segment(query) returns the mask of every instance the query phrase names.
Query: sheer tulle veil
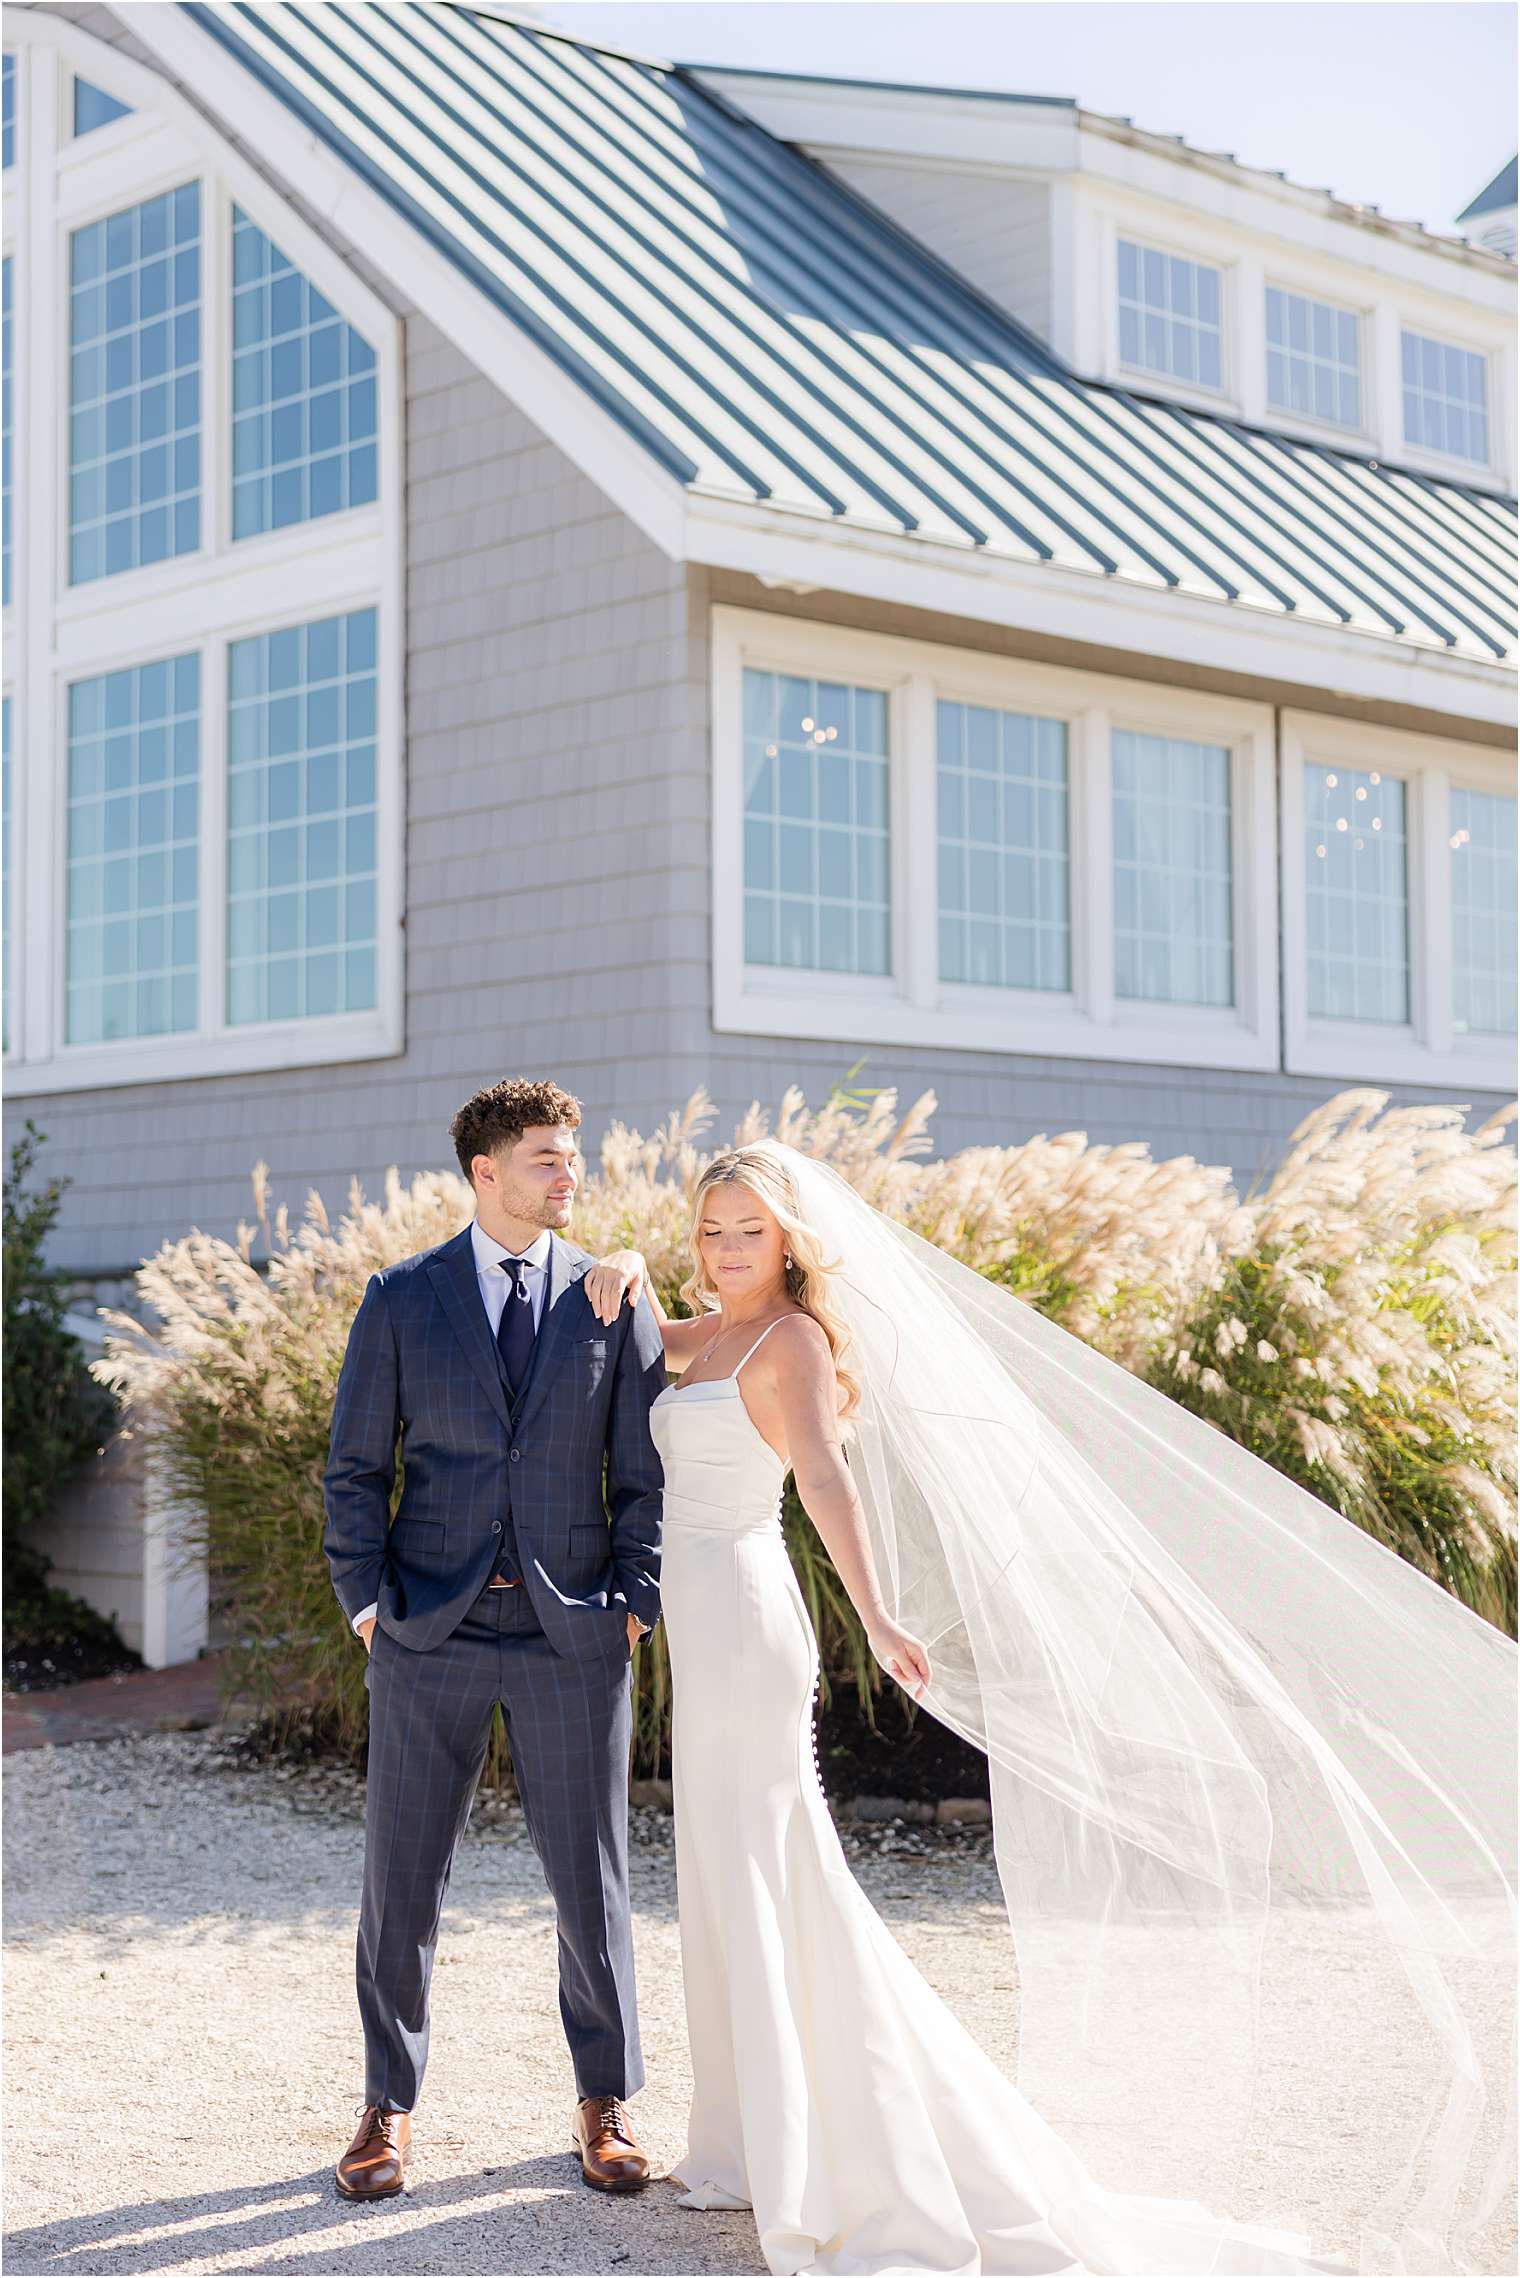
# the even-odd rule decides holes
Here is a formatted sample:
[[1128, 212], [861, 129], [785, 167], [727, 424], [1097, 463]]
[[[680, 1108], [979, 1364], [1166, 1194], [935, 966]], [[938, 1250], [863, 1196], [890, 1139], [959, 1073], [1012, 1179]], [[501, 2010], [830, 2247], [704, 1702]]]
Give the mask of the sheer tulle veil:
[[[997, 1862], [1014, 1948], [993, 1999], [1018, 1997], [1018, 2086], [1115, 2192], [1179, 2191], [1234, 2220], [1286, 2225], [1363, 2272], [1438, 2273], [1479, 2269], [1512, 2187], [1515, 1645], [1362, 1530], [999, 1288], [877, 1212], [824, 1164], [769, 1140], [836, 1269], [829, 1282], [864, 1390], [847, 1445], [888, 1604], [930, 1647], [935, 1677], [923, 1706], [989, 1756]], [[1240, 2268], [1221, 2232], [1218, 2257], [1188, 2267]]]

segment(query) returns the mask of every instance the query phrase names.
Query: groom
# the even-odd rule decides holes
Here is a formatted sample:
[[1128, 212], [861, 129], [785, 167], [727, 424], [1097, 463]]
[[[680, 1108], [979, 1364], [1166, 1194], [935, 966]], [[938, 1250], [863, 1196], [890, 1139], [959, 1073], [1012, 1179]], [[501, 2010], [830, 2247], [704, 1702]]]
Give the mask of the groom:
[[[524, 1819], [557, 1911], [560, 2007], [579, 2098], [574, 2128], [586, 2183], [611, 2192], [641, 2189], [650, 2172], [621, 2100], [642, 2086], [626, 1862], [632, 1644], [657, 1621], [662, 1473], [647, 1418], [665, 1377], [661, 1334], [647, 1301], [603, 1326], [580, 1285], [592, 1259], [562, 1238], [580, 1176], [579, 1102], [551, 1082], [511, 1080], [480, 1091], [456, 1113], [450, 1133], [477, 1206], [473, 1222], [449, 1242], [373, 1275], [350, 1333], [332, 1420], [324, 1544], [338, 1601], [369, 1652], [370, 1725], [364, 1884], [356, 1958], [367, 2067], [363, 2121], [335, 2173], [342, 2194], [367, 2201], [400, 2191], [428, 2045], [428, 1992], [444, 1895], [485, 1755], [495, 1703], [502, 1704]], [[398, 1510], [390, 1516], [399, 1439], [404, 1479]], [[503, 2012], [519, 2005], [504, 1985]]]

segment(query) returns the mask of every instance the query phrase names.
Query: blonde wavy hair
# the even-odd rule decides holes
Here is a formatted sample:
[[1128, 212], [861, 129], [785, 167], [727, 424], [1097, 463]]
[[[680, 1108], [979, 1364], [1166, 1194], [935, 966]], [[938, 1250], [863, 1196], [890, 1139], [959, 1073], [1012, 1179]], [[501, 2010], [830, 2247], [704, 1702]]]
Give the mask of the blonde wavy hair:
[[835, 1306], [829, 1285], [839, 1263], [825, 1259], [821, 1238], [802, 1216], [792, 1177], [783, 1160], [765, 1141], [730, 1148], [716, 1155], [701, 1174], [692, 1193], [687, 1246], [693, 1269], [679, 1291], [682, 1299], [698, 1313], [719, 1310], [720, 1297], [701, 1260], [699, 1233], [706, 1197], [716, 1186], [745, 1186], [773, 1213], [781, 1228], [791, 1260], [783, 1273], [787, 1297], [819, 1324], [828, 1341], [842, 1398], [840, 1417], [849, 1417], [860, 1404], [860, 1383], [842, 1363], [852, 1335]]

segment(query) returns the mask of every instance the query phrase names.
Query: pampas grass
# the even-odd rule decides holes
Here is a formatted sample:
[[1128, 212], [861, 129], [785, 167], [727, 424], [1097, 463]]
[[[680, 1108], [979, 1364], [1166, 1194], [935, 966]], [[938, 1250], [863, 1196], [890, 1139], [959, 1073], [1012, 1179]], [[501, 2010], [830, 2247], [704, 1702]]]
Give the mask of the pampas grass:
[[[932, 1092], [899, 1115], [895, 1094], [836, 1095], [815, 1111], [793, 1087], [772, 1123], [755, 1105], [736, 1128], [738, 1144], [773, 1133], [832, 1166], [873, 1203], [1103, 1350], [1302, 1483], [1503, 1629], [1515, 1624], [1515, 1163], [1503, 1116], [1468, 1134], [1458, 1108], [1391, 1109], [1381, 1092], [1345, 1092], [1305, 1121], [1270, 1186], [1242, 1201], [1225, 1171], [1183, 1157], [1155, 1162], [1142, 1146], [1092, 1146], [1079, 1132], [927, 1160]], [[358, 1753], [365, 1726], [361, 1657], [332, 1596], [321, 1551], [322, 1483], [331, 1406], [350, 1322], [372, 1271], [449, 1238], [474, 1212], [470, 1188], [450, 1172], [387, 1178], [381, 1202], [354, 1187], [336, 1228], [313, 1193], [299, 1227], [269, 1208], [267, 1172], [254, 1171], [256, 1218], [232, 1244], [195, 1232], [165, 1246], [137, 1275], [150, 1323], [113, 1313], [99, 1374], [156, 1447], [173, 1493], [202, 1517], [199, 1540], [235, 1638], [233, 1680], [274, 1719], [315, 1716], [340, 1746]], [[706, 1163], [713, 1104], [701, 1090], [649, 1138], [615, 1123], [577, 1202], [573, 1238], [596, 1255], [623, 1244], [643, 1250], [667, 1310], [679, 1311], [689, 1197]], [[882, 1680], [816, 1534], [789, 1498], [787, 1538], [819, 1634], [826, 1683], [851, 1686], [869, 1718]], [[658, 1770], [668, 1729], [669, 1672], [660, 1631], [636, 1656], [636, 1765]], [[252, 1263], [260, 1233], [268, 1266]]]

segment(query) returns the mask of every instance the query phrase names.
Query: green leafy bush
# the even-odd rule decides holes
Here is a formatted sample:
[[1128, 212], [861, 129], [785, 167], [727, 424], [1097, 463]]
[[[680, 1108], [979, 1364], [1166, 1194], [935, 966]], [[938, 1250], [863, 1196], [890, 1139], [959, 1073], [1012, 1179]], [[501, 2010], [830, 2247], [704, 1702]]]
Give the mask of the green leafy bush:
[[29, 1120], [11, 1151], [3, 1186], [3, 1485], [6, 1635], [11, 1643], [53, 1635], [61, 1624], [82, 1621], [110, 1629], [79, 1602], [47, 1586], [48, 1562], [32, 1539], [32, 1528], [51, 1508], [60, 1489], [101, 1444], [110, 1427], [113, 1403], [88, 1372], [81, 1342], [65, 1327], [66, 1300], [62, 1279], [46, 1265], [45, 1255], [67, 1181], [33, 1183], [43, 1136]]
[[[793, 1089], [775, 1119], [776, 1136], [829, 1161], [870, 1200], [1187, 1404], [1385, 1540], [1501, 1627], [1514, 1620], [1513, 1158], [1498, 1120], [1469, 1135], [1457, 1109], [1389, 1110], [1381, 1094], [1344, 1094], [1304, 1125], [1282, 1170], [1263, 1195], [1242, 1202], [1225, 1171], [1069, 1134], [926, 1161], [932, 1093], [899, 1117], [894, 1094], [837, 1095], [815, 1113]], [[204, 1518], [205, 1546], [239, 1634], [234, 1677], [274, 1718], [318, 1719], [341, 1745], [357, 1752], [366, 1726], [361, 1657], [333, 1600], [321, 1554], [321, 1483], [331, 1406], [349, 1325], [370, 1271], [446, 1239], [472, 1215], [471, 1192], [456, 1175], [390, 1176], [378, 1205], [355, 1190], [336, 1230], [315, 1195], [294, 1234], [283, 1211], [269, 1222], [262, 1166], [254, 1179], [269, 1268], [252, 1265], [253, 1227], [234, 1246], [197, 1233], [166, 1246], [138, 1275], [156, 1329], [117, 1316], [102, 1374], [159, 1442], [175, 1488]], [[698, 1143], [713, 1114], [701, 1092], [651, 1138], [615, 1125], [578, 1200], [573, 1236], [596, 1255], [626, 1243], [643, 1250], [668, 1309], [684, 1276], [688, 1198], [707, 1157]], [[881, 1678], [820, 1541], [789, 1497], [787, 1540], [818, 1631], [826, 1685], [850, 1687], [870, 1718]], [[657, 1770], [668, 1730], [669, 1671], [661, 1631], [636, 1656], [636, 1761]], [[735, 1138], [761, 1137], [769, 1119], [752, 1107]]]

